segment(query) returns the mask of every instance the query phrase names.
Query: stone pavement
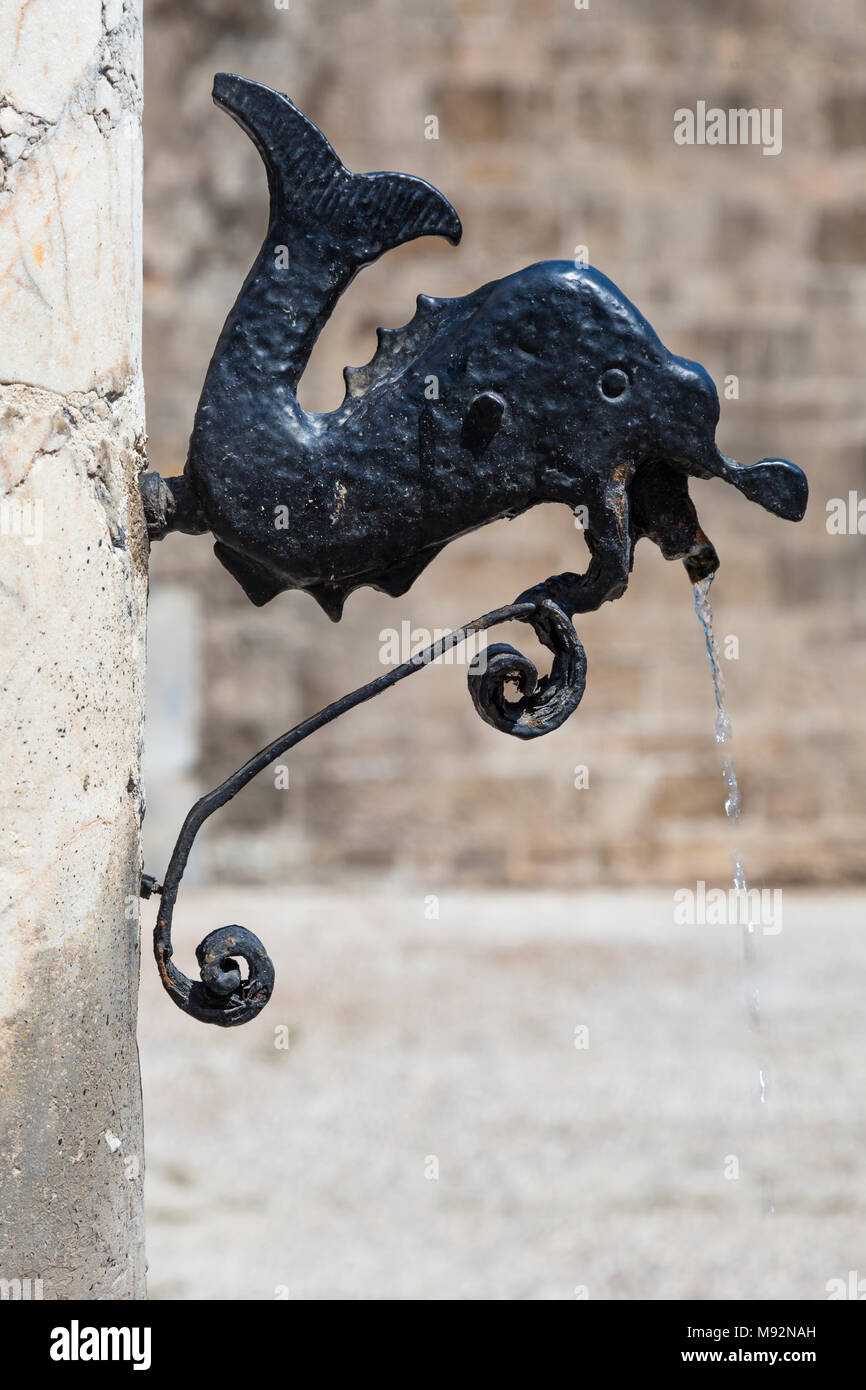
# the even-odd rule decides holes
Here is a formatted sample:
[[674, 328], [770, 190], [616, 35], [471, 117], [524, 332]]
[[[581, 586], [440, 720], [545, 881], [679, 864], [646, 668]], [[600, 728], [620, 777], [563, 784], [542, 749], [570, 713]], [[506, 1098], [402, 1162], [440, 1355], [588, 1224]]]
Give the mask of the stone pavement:
[[[772, 1069], [765, 1126], [758, 1115], [757, 1050], [746, 1025], [738, 928], [675, 926], [670, 893], [440, 895], [437, 920], [427, 894], [386, 887], [376, 895], [336, 896], [290, 888], [182, 890], [176, 914], [178, 964], [190, 972], [194, 946], [209, 929], [236, 920], [262, 936], [276, 964], [278, 989], [260, 1020], [234, 1032], [208, 1028], [185, 1018], [161, 992], [151, 958], [144, 958], [141, 1037], [148, 1160], [147, 1193], [150, 1296], [155, 1298], [432, 1299], [826, 1298], [828, 1280], [866, 1276], [866, 1142], [863, 998], [866, 955], [863, 895], [784, 892], [782, 932], [760, 942], [763, 1004]], [[761, 1215], [761, 1171], [773, 1184], [776, 1214]]]

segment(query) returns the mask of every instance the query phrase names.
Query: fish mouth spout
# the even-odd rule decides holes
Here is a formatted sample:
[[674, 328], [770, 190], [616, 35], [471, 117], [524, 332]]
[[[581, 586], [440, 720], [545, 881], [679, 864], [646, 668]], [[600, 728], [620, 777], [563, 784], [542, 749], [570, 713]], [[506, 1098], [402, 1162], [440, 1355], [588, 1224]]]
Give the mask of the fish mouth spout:
[[714, 546], [699, 528], [697, 541], [694, 547], [689, 553], [682, 557], [684, 566], [690, 580], [694, 584], [702, 582], [718, 571], [720, 564], [719, 558]]
[[804, 472], [796, 465], [784, 459], [765, 458], [752, 465], [745, 465], [714, 448], [713, 455], [708, 463], [708, 473], [732, 484], [745, 496], [774, 514], [791, 521], [800, 521], [805, 513], [808, 500], [808, 483]]

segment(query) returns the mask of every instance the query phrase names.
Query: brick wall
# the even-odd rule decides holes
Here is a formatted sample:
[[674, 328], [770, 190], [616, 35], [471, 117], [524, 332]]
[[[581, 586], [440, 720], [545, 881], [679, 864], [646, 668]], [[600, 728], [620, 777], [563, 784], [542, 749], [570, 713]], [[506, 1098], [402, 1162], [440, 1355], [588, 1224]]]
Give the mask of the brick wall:
[[[400, 168], [427, 177], [454, 201], [466, 229], [460, 249], [423, 241], [389, 254], [356, 281], [322, 336], [300, 394], [308, 408], [328, 409], [342, 399], [341, 367], [372, 356], [375, 326], [408, 321], [418, 292], [456, 295], [538, 259], [571, 258], [577, 245], [636, 302], [672, 350], [703, 362], [718, 384], [736, 374], [740, 398], [723, 401], [719, 443], [749, 463], [764, 455], [790, 456], [807, 470], [813, 491], [809, 514], [798, 528], [771, 517], [720, 484], [692, 484], [703, 524], [723, 558], [714, 594], [719, 634], [737, 638], [740, 656], [725, 665], [746, 810], [742, 844], [755, 883], [861, 880], [866, 870], [866, 729], [861, 712], [866, 643], [862, 537], [827, 535], [825, 500], [866, 488], [866, 419], [862, 358], [866, 305], [866, 15], [859, 0], [718, 0], [709, 8], [682, 1], [591, 0], [585, 12], [564, 1], [292, 0], [287, 12], [264, 0], [150, 0], [146, 43], [146, 366], [151, 463], [165, 473], [181, 471], [199, 387], [219, 329], [261, 240], [266, 203], [264, 174], [248, 139], [209, 102], [213, 72], [233, 69], [285, 90], [324, 130], [350, 168]], [[202, 861], [216, 877], [405, 880], [435, 893], [444, 883], [575, 884], [722, 881], [728, 862], [709, 675], [685, 573], [643, 542], [626, 597], [577, 623], [590, 662], [588, 689], [578, 714], [558, 733], [524, 747], [485, 727], [472, 712], [462, 666], [428, 671], [326, 731], [293, 756], [288, 792], [265, 776], [214, 822]], [[281, 729], [379, 671], [382, 629], [451, 627], [554, 572], [582, 568], [583, 546], [566, 508], [545, 507], [452, 544], [401, 600], [364, 590], [350, 598], [342, 624], [333, 627], [310, 598], [295, 592], [255, 611], [201, 540], [170, 538], [155, 553], [154, 585], [180, 584], [197, 593], [201, 627], [201, 735], [193, 772], [207, 787]], [[783, 108], [783, 152], [768, 158], [756, 147], [677, 146], [673, 139], [675, 109], [707, 105]], [[587, 765], [590, 786], [574, 789], [575, 765]], [[531, 633], [503, 635], [532, 655]], [[439, 140], [425, 139], [426, 116], [439, 118]]]

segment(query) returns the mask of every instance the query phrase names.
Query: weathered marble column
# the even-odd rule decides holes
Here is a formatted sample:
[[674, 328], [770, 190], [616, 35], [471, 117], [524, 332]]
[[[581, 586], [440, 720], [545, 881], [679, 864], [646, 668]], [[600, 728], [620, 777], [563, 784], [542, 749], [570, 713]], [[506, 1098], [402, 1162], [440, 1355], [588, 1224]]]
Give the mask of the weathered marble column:
[[0, 1282], [0, 1297], [144, 1298], [141, 1096], [135, 1029], [139, 967], [138, 912], [140, 781], [147, 547], [136, 486], [143, 459], [143, 395], [140, 366], [141, 0], [0, 0], [0, 785]]

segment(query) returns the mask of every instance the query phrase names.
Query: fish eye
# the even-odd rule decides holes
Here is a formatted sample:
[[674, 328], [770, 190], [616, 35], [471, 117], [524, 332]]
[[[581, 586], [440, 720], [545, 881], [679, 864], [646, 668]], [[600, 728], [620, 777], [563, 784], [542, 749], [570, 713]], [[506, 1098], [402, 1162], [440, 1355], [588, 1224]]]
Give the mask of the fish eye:
[[598, 383], [601, 394], [608, 400], [618, 399], [626, 393], [631, 383], [628, 373], [622, 367], [614, 366], [606, 369], [601, 376]]

